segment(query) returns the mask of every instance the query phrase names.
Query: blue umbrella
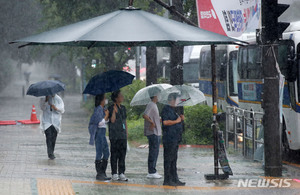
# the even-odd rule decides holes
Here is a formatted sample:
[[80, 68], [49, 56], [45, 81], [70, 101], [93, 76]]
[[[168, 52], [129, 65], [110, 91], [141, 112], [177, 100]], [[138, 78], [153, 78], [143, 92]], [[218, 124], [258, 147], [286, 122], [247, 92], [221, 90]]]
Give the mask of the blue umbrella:
[[48, 81], [42, 81], [32, 84], [28, 89], [26, 94], [28, 95], [37, 96], [35, 97], [44, 96], [53, 95], [61, 91], [64, 91], [65, 87], [65, 84], [61, 83], [63, 82], [51, 80], [46, 80]]
[[122, 71], [111, 70], [100, 74], [99, 74], [90, 79], [84, 91], [83, 90], [83, 94], [87, 94], [96, 95], [115, 91], [121, 88], [130, 84], [132, 84], [132, 82], [135, 76], [129, 73]]

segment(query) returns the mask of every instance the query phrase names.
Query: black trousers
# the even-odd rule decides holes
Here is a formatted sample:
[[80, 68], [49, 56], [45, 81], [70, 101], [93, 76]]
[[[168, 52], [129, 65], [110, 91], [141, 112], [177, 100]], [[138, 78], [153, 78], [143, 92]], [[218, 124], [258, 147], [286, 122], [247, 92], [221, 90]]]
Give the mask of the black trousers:
[[46, 140], [47, 148], [47, 152], [49, 157], [54, 154], [55, 145], [57, 136], [57, 131], [53, 125], [52, 125], [47, 129], [45, 130]]
[[127, 148], [127, 140], [125, 139], [112, 139], [110, 140], [111, 150], [110, 148], [111, 154], [111, 168], [112, 174], [120, 174], [125, 173], [125, 160]]
[[176, 142], [172, 142], [168, 143], [163, 143], [164, 151], [164, 155], [163, 153], [164, 159], [164, 181], [167, 182], [174, 181], [172, 182], [176, 182], [180, 179], [178, 179], [177, 171], [177, 167], [178, 149], [178, 143]]

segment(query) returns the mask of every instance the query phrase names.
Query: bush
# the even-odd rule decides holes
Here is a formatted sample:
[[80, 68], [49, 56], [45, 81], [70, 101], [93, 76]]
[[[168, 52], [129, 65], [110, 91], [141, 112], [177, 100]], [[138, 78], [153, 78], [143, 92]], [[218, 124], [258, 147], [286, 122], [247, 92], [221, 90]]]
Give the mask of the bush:
[[144, 119], [141, 118], [137, 120], [127, 120], [128, 130], [128, 140], [131, 141], [138, 142], [136, 143], [142, 144], [147, 143], [147, 138], [148, 137], [144, 136]]
[[211, 128], [212, 120], [212, 108], [206, 105], [197, 105], [195, 106], [187, 107], [186, 106], [184, 111], [185, 115], [185, 130], [183, 134], [183, 143], [186, 144], [212, 144], [213, 142], [213, 133]]
[[130, 106], [130, 103], [134, 96], [137, 92], [138, 91], [146, 86], [146, 82], [144, 81], [138, 80], [134, 80], [132, 84], [125, 87], [121, 89], [122, 93], [124, 96], [124, 101], [123, 105], [126, 107], [127, 111], [127, 119], [130, 120], [132, 119], [133, 120], [139, 119], [140, 117], [143, 113], [146, 107], [144, 106]]

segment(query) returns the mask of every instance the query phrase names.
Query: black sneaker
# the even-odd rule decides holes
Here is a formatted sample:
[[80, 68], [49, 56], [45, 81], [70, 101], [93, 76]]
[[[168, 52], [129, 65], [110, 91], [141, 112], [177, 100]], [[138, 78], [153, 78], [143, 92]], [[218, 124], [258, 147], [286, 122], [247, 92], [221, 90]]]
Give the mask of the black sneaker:
[[182, 182], [178, 180], [179, 181], [174, 182], [178, 185], [176, 186], [185, 186], [186, 183], [184, 182]]
[[168, 182], [164, 181], [163, 185], [166, 186], [177, 186], [177, 184], [175, 182], [171, 181]]
[[56, 158], [52, 153], [50, 156], [49, 154], [49, 159], [54, 160]]

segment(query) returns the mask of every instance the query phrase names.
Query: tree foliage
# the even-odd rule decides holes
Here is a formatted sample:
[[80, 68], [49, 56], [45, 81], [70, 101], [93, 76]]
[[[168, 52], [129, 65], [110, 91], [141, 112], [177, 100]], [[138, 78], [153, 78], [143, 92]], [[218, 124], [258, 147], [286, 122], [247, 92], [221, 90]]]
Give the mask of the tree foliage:
[[[23, 1], [15, 0], [0, 0], [0, 30], [1, 34], [0, 39], [0, 59], [1, 57], [0, 66], [0, 91], [7, 85], [14, 76], [20, 77], [22, 75], [20, 67], [22, 63], [31, 63], [33, 59], [30, 53], [32, 48], [28, 47], [28, 48], [19, 49], [14, 45], [9, 45], [9, 42], [24, 36], [35, 33], [39, 26], [38, 19], [41, 15], [39, 5], [33, 0], [21, 0]], [[15, 70], [18, 70], [19, 75], [13, 75]], [[19, 69], [14, 69], [15, 67], [19, 67]]]

